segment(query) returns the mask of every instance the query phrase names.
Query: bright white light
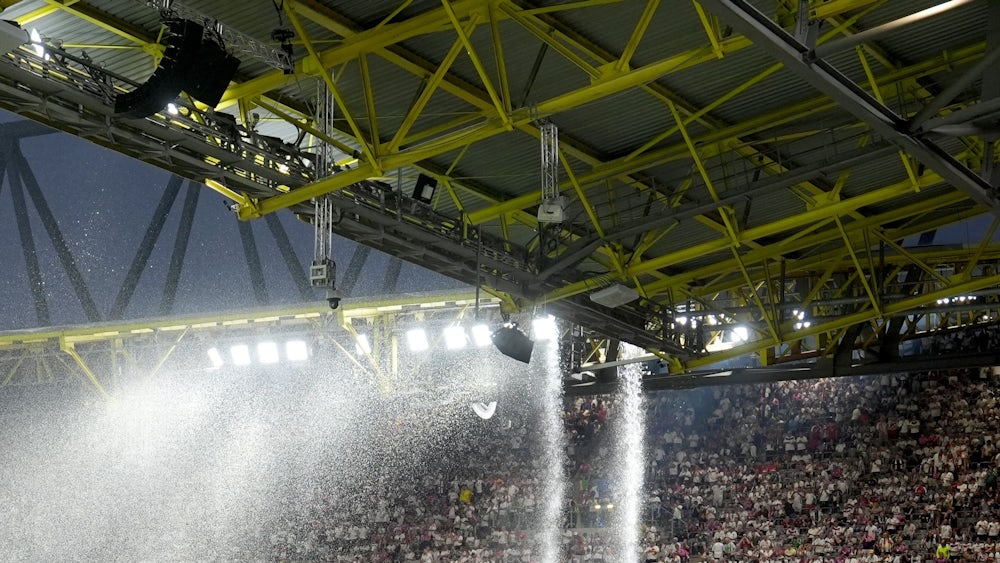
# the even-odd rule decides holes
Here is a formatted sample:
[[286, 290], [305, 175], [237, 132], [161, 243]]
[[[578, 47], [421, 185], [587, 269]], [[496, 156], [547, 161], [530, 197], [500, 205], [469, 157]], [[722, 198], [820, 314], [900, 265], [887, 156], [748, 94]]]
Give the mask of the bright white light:
[[732, 335], [733, 341], [744, 342], [748, 340], [748, 331], [747, 327], [742, 326], [738, 326], [733, 329]]
[[356, 341], [356, 353], [359, 355], [364, 355], [371, 354], [372, 350], [371, 344], [366, 334], [358, 334]]
[[471, 330], [473, 339], [476, 346], [480, 347], [489, 345], [492, 342], [491, 338], [492, 332], [487, 325], [480, 324], [473, 326]]
[[533, 335], [536, 341], [556, 340], [558, 336], [558, 330], [555, 322], [555, 318], [551, 315], [534, 319], [533, 322]]
[[242, 344], [231, 346], [230, 351], [234, 366], [235, 365], [249, 365], [251, 362], [251, 358], [249, 346]]
[[688, 320], [686, 316], [675, 317], [675, 322], [681, 325], [686, 325]]
[[305, 342], [300, 340], [293, 340], [285, 343], [286, 356], [289, 361], [299, 362], [308, 360], [309, 355], [308, 352], [308, 348]]
[[274, 364], [279, 362], [279, 356], [277, 344], [273, 342], [260, 342], [257, 346], [257, 350], [258, 360], [263, 364]]
[[179, 111], [177, 107], [174, 103], [168, 103], [167, 106], [167, 110], [169, 114], [174, 115], [178, 115]]
[[45, 51], [42, 39], [36, 28], [32, 28], [29, 33], [30, 41], [33, 45], [33, 49], [36, 55], [40, 57], [44, 57]]
[[492, 401], [488, 404], [479, 402], [472, 403], [472, 408], [477, 415], [484, 420], [490, 419], [495, 413], [497, 404], [496, 401]]
[[464, 330], [461, 326], [449, 326], [444, 329], [443, 336], [444, 334], [445, 344], [447, 349], [460, 349], [466, 346], [468, 338]]
[[212, 364], [213, 368], [220, 368], [224, 363], [221, 354], [217, 348], [213, 347], [208, 350], [207, 353]]
[[408, 345], [410, 350], [415, 352], [428, 350], [429, 344], [424, 329], [410, 329], [406, 334]]
[[289, 173], [289, 168], [286, 164], [282, 163], [279, 163], [277, 167], [279, 172], [285, 174]]

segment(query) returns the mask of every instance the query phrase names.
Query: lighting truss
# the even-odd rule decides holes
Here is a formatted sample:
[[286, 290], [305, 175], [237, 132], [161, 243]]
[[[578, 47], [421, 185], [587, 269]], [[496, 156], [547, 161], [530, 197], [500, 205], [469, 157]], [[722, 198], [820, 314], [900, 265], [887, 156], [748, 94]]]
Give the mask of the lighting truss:
[[222, 24], [215, 18], [204, 14], [175, 0], [136, 0], [143, 4], [163, 12], [168, 12], [178, 17], [202, 23], [208, 28], [213, 28], [219, 33], [227, 46], [234, 51], [251, 56], [265, 63], [274, 68], [284, 71], [294, 71], [292, 59], [284, 52], [236, 30]]

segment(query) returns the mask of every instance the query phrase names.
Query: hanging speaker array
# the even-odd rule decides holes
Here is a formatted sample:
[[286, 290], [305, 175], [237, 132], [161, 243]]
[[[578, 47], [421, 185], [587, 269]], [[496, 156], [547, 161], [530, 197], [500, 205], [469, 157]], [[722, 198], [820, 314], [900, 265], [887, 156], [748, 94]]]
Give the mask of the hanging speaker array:
[[203, 26], [193, 21], [182, 19], [171, 19], [164, 22], [167, 29], [166, 45], [164, 54], [157, 68], [146, 82], [130, 92], [120, 93], [115, 96], [114, 110], [115, 116], [137, 119], [144, 118], [161, 111], [183, 92], [187, 92], [191, 97], [211, 107], [218, 105], [222, 96], [239, 67], [240, 60], [230, 54], [217, 42], [206, 37]]

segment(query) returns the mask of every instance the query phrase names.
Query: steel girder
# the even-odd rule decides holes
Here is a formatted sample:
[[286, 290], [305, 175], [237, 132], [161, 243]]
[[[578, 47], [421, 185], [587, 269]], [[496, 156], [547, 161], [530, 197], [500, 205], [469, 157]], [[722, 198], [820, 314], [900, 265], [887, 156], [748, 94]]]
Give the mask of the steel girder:
[[[632, 68], [633, 54], [659, 5], [651, 1], [618, 52], [607, 52], [552, 14], [524, 3], [460, 1], [366, 30], [315, 1], [300, 0], [286, 4], [292, 17], [314, 21], [344, 39], [336, 47], [316, 52], [298, 63], [295, 75], [268, 72], [231, 87], [224, 103], [283, 110], [297, 128], [312, 133], [304, 107], [278, 107], [260, 97], [306, 76], [326, 75], [331, 68], [356, 61], [364, 76], [365, 116], [344, 129], [363, 157], [348, 170], [325, 179], [280, 171], [276, 155], [236, 153], [222, 141], [224, 135], [203, 123], [179, 124], [171, 119], [127, 123], [109, 119], [105, 105], [67, 86], [54, 90], [52, 80], [29, 66], [8, 72], [7, 106], [204, 182], [233, 200], [244, 219], [299, 204], [314, 196], [337, 192], [348, 218], [341, 230], [398, 256], [517, 297], [524, 308], [539, 301], [595, 326], [604, 326], [643, 346], [676, 354], [687, 352], [668, 339], [660, 315], [690, 300], [707, 303], [740, 293], [755, 309], [768, 337], [755, 345], [758, 352], [781, 343], [783, 322], [766, 287], [775, 287], [782, 267], [822, 280], [828, 264], [798, 258], [803, 253], [832, 257], [829, 277], [861, 269], [881, 225], [894, 224], [882, 237], [906, 236], [946, 221], [939, 217], [920, 223], [936, 205], [955, 205], [954, 220], [984, 212], [961, 195], [941, 194], [886, 212], [870, 212], [918, 190], [929, 190], [965, 174], [949, 155], [938, 155], [924, 139], [877, 129], [883, 136], [903, 142], [914, 156], [927, 156], [937, 174], [925, 172], [864, 194], [841, 198], [839, 187], [822, 182], [829, 173], [844, 175], [866, 156], [841, 154], [819, 166], [800, 166], [774, 158], [749, 140], [757, 133], [830, 110], [836, 104], [827, 97], [814, 98], [731, 125], [712, 117], [715, 109], [782, 68], [775, 64], [703, 108], [696, 107], [654, 80], [729, 56], [751, 46], [750, 38], [740, 35], [723, 37], [708, 15], [699, 11], [708, 39], [707, 45]], [[662, 164], [703, 159], [700, 147], [718, 145], [741, 159], [762, 159], [761, 171], [777, 179], [756, 181], [741, 192], [702, 201], [680, 197], [666, 202], [673, 211], [644, 224], [608, 229], [596, 239], [570, 226], [556, 261], [541, 267], [530, 259], [534, 251], [509, 237], [510, 230], [538, 228], [528, 210], [538, 201], [538, 193], [504, 194], [449, 176], [469, 145], [511, 132], [534, 135], [534, 117], [564, 113], [599, 98], [638, 89], [677, 111], [676, 124], [619, 159], [601, 160], [598, 149], [569, 140], [561, 147], [568, 158], [587, 167], [561, 186], [586, 205], [595, 190], [614, 178], [649, 189], [640, 173]], [[513, 108], [504, 72], [493, 78], [483, 71], [484, 52], [472, 61], [483, 85], [473, 85], [451, 73], [441, 61], [422, 59], [399, 44], [431, 34], [454, 33], [456, 47], [470, 49], [469, 36], [478, 26], [490, 26], [498, 70], [505, 66], [498, 21], [514, 22], [590, 77], [590, 84], [540, 102], [536, 112]], [[455, 98], [469, 114], [439, 126], [415, 129], [427, 101], [410, 107], [411, 130], [381, 130], [368, 68], [375, 58], [428, 80], [426, 97], [437, 89]], [[461, 212], [456, 216], [409, 212], [402, 198], [388, 207], [368, 179], [410, 165], [437, 175]], [[787, 189], [807, 204], [805, 213], [750, 228], [737, 228], [729, 215], [740, 197]], [[876, 89], [908, 83], [933, 71], [978, 60], [985, 50], [980, 42], [875, 76], [864, 86]], [[640, 288], [649, 306], [608, 311], [591, 304], [584, 293], [611, 280], [621, 280]], [[668, 232], [692, 219], [720, 233], [718, 239], [681, 249], [648, 251]], [[879, 2], [856, 0], [835, 0], [816, 5], [809, 16], [826, 19], [850, 16], [839, 28], [847, 29], [858, 12]], [[868, 320], [885, 313], [871, 281], [860, 275], [851, 283], [873, 303]], [[96, 21], [128, 39], [151, 45], [149, 37], [97, 13]], [[478, 254], [477, 227], [499, 224], [504, 235]], [[595, 260], [607, 273], [583, 277], [571, 269], [580, 260]], [[461, 154], [448, 169], [428, 160], [458, 150]], [[711, 266], [687, 266], [698, 257], [720, 255]], [[636, 248], [623, 247], [623, 241], [636, 234], [643, 238]], [[984, 202], [968, 178], [962, 181], [980, 204]], [[576, 2], [559, 9], [582, 9], [593, 2]], [[870, 99], [849, 108], [871, 109]], [[643, 250], [626, 265], [627, 253]], [[792, 68], [802, 61], [781, 60]], [[972, 149], [963, 158], [978, 158]]]

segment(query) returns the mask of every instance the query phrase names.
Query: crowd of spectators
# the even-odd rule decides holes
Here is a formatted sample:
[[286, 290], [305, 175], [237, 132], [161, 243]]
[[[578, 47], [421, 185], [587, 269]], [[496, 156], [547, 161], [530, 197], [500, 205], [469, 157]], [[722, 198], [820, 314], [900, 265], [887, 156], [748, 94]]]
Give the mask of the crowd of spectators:
[[[707, 560], [783, 563], [818, 561], [841, 563], [896, 563], [954, 558], [1000, 563], [1000, 499], [997, 482], [1000, 465], [1000, 377], [979, 369], [719, 387], [647, 395], [647, 464], [642, 561], [682, 563]], [[554, 458], [544, 450], [541, 428], [508, 422], [491, 424], [463, 454], [469, 461], [438, 472], [433, 465], [417, 468], [404, 480], [378, 484], [353, 495], [319, 494], [304, 515], [275, 526], [267, 540], [277, 560], [480, 562], [538, 561], [541, 550], [539, 518], [546, 498], [545, 466]], [[561, 562], [632, 560], [616, 552], [610, 516], [617, 501], [612, 455], [617, 407], [614, 397], [567, 398], [564, 407], [565, 450], [561, 456], [570, 486], [563, 509]]]

